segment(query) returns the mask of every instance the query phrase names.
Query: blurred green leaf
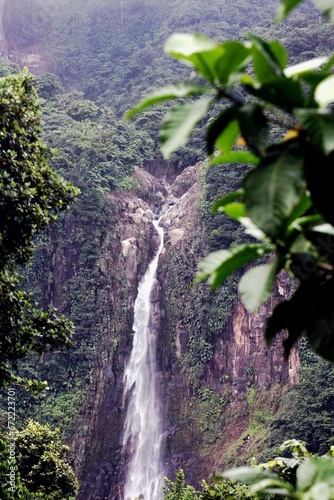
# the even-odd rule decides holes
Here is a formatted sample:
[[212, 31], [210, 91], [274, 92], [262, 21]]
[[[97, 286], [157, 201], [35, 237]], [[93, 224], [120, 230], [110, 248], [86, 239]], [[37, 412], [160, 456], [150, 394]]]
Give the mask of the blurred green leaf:
[[171, 56], [182, 61], [187, 64], [192, 66], [203, 76], [209, 81], [213, 83], [218, 77], [217, 68], [217, 63], [224, 53], [223, 45], [216, 44], [213, 40], [203, 35], [195, 34], [176, 33], [169, 38], [165, 45], [165, 52]]
[[240, 134], [239, 124], [237, 120], [232, 120], [227, 126], [224, 130], [218, 137], [216, 141], [217, 146], [223, 153], [228, 154], [231, 150], [235, 143], [237, 138]]
[[222, 250], [211, 253], [203, 259], [198, 265], [199, 270], [196, 277], [196, 282], [199, 282], [207, 278], [210, 285], [215, 289], [231, 274], [238, 269], [254, 260], [268, 251], [267, 246], [263, 244], [246, 244], [233, 247], [228, 250]]
[[[326, 483], [330, 485], [334, 486], [334, 461], [331, 457], [326, 458], [324, 457], [320, 458], [314, 457], [306, 460], [300, 465], [297, 471], [297, 488], [301, 491], [305, 492], [309, 490], [313, 487], [318, 483]], [[322, 499], [324, 497], [317, 497]], [[315, 490], [313, 490], [314, 495]]]
[[298, 76], [311, 72], [315, 69], [317, 69], [321, 66], [328, 62], [329, 58], [327, 57], [319, 57], [317, 58], [311, 59], [295, 65], [290, 66], [284, 69], [284, 75], [287, 77]]
[[244, 193], [244, 189], [240, 189], [238, 190], [230, 193], [225, 196], [214, 203], [212, 210], [212, 213], [215, 214], [216, 212], [221, 210], [226, 205], [242, 197]]
[[256, 312], [261, 303], [262, 303], [271, 295], [274, 282], [279, 268], [279, 264], [278, 260], [274, 260], [270, 263], [261, 265], [248, 270], [242, 277], [238, 287], [241, 299], [245, 307], [251, 312]]
[[212, 100], [207, 97], [203, 97], [203, 98], [180, 105], [173, 108], [167, 113], [163, 121], [160, 132], [160, 143], [162, 153], [165, 159], [168, 159], [172, 153], [185, 144], [192, 131], [199, 121], [205, 117]]
[[237, 468], [228, 470], [223, 473], [223, 477], [225, 477], [233, 481], [239, 481], [251, 485], [258, 483], [259, 481], [266, 480], [277, 481], [277, 476], [273, 473], [253, 467], [239, 467]]
[[279, 22], [283, 20], [296, 6], [300, 4], [303, 0], [281, 0], [281, 2], [277, 12], [276, 21], [277, 22]]
[[334, 75], [332, 75], [322, 81], [316, 88], [314, 96], [316, 101], [321, 107], [325, 107], [334, 102]]
[[283, 76], [283, 70], [286, 64], [287, 59], [287, 55], [284, 47], [277, 42], [266, 42], [257, 36], [251, 35], [248, 37], [252, 40], [253, 64], [255, 73], [260, 83], [265, 83], [269, 80]]
[[277, 237], [286, 223], [295, 206], [299, 201], [305, 189], [306, 184], [303, 171], [303, 162], [298, 144], [290, 144], [286, 143], [271, 150], [271, 154], [266, 157], [255, 170], [251, 171], [244, 179], [245, 199], [246, 211], [256, 225], [269, 236], [273, 237]]
[[242, 217], [246, 217], [246, 215], [244, 203], [240, 202], [239, 203], [233, 202], [235, 203], [231, 203], [225, 204], [223, 211], [230, 217], [236, 220], [238, 220]]
[[250, 58], [251, 52], [249, 44], [235, 41], [230, 41], [222, 44], [224, 51], [217, 64], [217, 68], [218, 78], [221, 84], [229, 84], [232, 79], [237, 75], [234, 74], [244, 68]]
[[218, 115], [218, 117], [212, 122], [208, 128], [206, 139], [207, 152], [209, 156], [213, 153], [216, 142], [219, 140], [219, 148], [225, 153], [229, 153], [229, 152], [234, 144], [237, 137], [240, 134], [237, 120], [239, 108], [238, 106], [231, 106]]
[[172, 99], [177, 99], [189, 96], [193, 96], [210, 92], [209, 88], [193, 83], [189, 83], [185, 82], [174, 85], [168, 85], [165, 87], [158, 89], [152, 93], [140, 103], [126, 113], [125, 117], [130, 118], [149, 107]]
[[260, 162], [260, 159], [252, 153], [245, 151], [232, 151], [227, 154], [222, 155], [217, 157], [213, 159], [208, 163], [211, 165], [219, 164], [238, 163], [256, 165]]
[[303, 107], [305, 103], [304, 95], [302, 87], [299, 81], [291, 79], [282, 76], [273, 79], [259, 86], [255, 86], [247, 85], [248, 91], [253, 95], [267, 102], [286, 110], [291, 110], [296, 107]]
[[327, 155], [334, 151], [334, 113], [332, 110], [324, 109], [295, 109], [294, 113], [299, 120], [301, 124], [307, 131], [312, 142]]
[[315, 6], [320, 10], [322, 14], [326, 16], [328, 20], [332, 23], [334, 23], [334, 5], [333, 0], [312, 0]]

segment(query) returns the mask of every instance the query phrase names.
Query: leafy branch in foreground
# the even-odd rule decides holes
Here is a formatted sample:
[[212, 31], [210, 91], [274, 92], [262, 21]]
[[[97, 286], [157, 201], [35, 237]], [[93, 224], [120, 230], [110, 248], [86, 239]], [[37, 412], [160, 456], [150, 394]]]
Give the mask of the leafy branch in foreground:
[[[189, 66], [197, 73], [201, 83], [190, 82], [167, 86], [155, 92], [128, 113], [129, 117], [152, 105], [177, 98], [178, 104], [167, 112], [162, 124], [160, 134], [161, 149], [165, 159], [186, 142], [195, 126], [215, 110], [220, 109], [207, 128], [206, 145], [211, 164], [224, 163], [243, 163], [251, 166], [242, 180], [242, 188], [215, 203], [214, 212], [222, 211], [242, 224], [246, 233], [262, 242], [245, 244], [210, 254], [200, 262], [196, 281], [207, 279], [214, 288], [218, 287], [228, 275], [265, 254], [274, 254], [274, 258], [247, 271], [238, 285], [243, 304], [253, 313], [270, 294], [277, 274], [284, 269], [300, 282], [292, 298], [279, 304], [268, 321], [265, 336], [270, 343], [280, 331], [286, 329], [289, 334], [284, 344], [286, 357], [304, 331], [314, 349], [323, 356], [334, 361], [334, 304], [331, 298], [334, 286], [334, 213], [332, 205], [333, 188], [330, 179], [334, 156], [334, 78], [332, 71], [334, 56], [321, 57], [288, 67], [286, 49], [276, 41], [266, 41], [252, 34], [247, 41], [230, 41], [218, 43], [202, 35], [174, 34], [166, 43], [165, 52]], [[315, 5], [331, 22], [334, 18], [334, 1], [314, 0]], [[282, 0], [278, 16], [279, 21], [303, 0]], [[180, 98], [191, 99], [180, 104]]]
[[241, 467], [227, 471], [223, 474], [222, 478], [226, 478], [233, 481], [239, 481], [250, 486], [250, 495], [263, 494], [267, 494], [294, 500], [314, 500], [325, 499], [330, 500], [334, 499], [334, 471], [333, 448], [325, 455], [320, 457], [314, 456], [310, 453], [302, 442], [293, 439], [283, 443], [278, 452], [286, 454], [288, 450], [293, 456], [289, 458], [281, 456], [255, 467]]

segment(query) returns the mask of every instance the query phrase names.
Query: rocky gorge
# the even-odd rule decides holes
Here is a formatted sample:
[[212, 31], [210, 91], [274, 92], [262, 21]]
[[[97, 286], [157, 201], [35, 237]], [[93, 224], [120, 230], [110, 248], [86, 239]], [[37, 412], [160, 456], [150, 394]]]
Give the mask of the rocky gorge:
[[[131, 352], [133, 309], [138, 283], [156, 249], [156, 239], [151, 222], [163, 208], [170, 207], [160, 224], [165, 228], [165, 244], [159, 262], [156, 282], [151, 299], [153, 304], [152, 327], [157, 340], [157, 386], [162, 409], [164, 438], [163, 453], [166, 474], [172, 477], [179, 467], [183, 467], [190, 482], [198, 485], [198, 479], [227, 464], [237, 455], [247, 459], [252, 449], [251, 444], [258, 446], [262, 439], [248, 427], [254, 416], [254, 394], [257, 400], [255, 410], [264, 414], [260, 427], [264, 431], [265, 421], [279, 406], [279, 397], [288, 385], [298, 380], [298, 354], [296, 350], [288, 362], [283, 361], [280, 342], [268, 348], [263, 339], [263, 327], [273, 305], [270, 301], [255, 315], [250, 315], [237, 299], [231, 301], [230, 308], [223, 324], [219, 324], [219, 292], [211, 292], [205, 284], [192, 286], [198, 260], [206, 253], [205, 232], [199, 208], [202, 192], [200, 177], [201, 163], [186, 169], [169, 185], [165, 178], [159, 179], [143, 169], [135, 168], [136, 188], [130, 192], [116, 192], [106, 195], [106, 203], [112, 207], [112, 216], [104, 220], [105, 236], [101, 244], [98, 265], [104, 289], [95, 290], [96, 299], [95, 306], [101, 316], [94, 318], [99, 332], [89, 379], [84, 395], [85, 401], [78, 417], [71, 443], [71, 447], [81, 485], [80, 499], [122, 499], [126, 458], [123, 453], [122, 440], [125, 413], [123, 401], [123, 373], [125, 361]], [[57, 296], [57, 290], [66, 288], [66, 282], [72, 276], [59, 270], [64, 266], [75, 270], [76, 265], [67, 248], [58, 258], [54, 272], [53, 297]], [[277, 296], [287, 294], [287, 281], [283, 279], [277, 286]]]

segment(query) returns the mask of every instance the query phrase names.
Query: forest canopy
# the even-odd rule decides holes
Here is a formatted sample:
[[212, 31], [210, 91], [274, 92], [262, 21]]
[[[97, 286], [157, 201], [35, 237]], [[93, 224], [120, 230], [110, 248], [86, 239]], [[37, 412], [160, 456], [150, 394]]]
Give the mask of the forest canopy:
[[[14, 381], [22, 382], [15, 370], [19, 359], [34, 351], [40, 353], [53, 348], [67, 347], [71, 345], [72, 323], [51, 308], [46, 312], [38, 308], [29, 294], [21, 290], [20, 285], [22, 280], [21, 269], [29, 260], [32, 254], [34, 237], [55, 221], [57, 212], [66, 209], [78, 194], [79, 190], [66, 181], [48, 166], [50, 155], [45, 145], [41, 142], [40, 111], [32, 76], [25, 72], [17, 75], [1, 77], [0, 82], [0, 139], [1, 147], [0, 160], [1, 164], [0, 177], [0, 325], [1, 332], [0, 345], [0, 385], [7, 385]], [[41, 386], [36, 380], [36, 388]]]

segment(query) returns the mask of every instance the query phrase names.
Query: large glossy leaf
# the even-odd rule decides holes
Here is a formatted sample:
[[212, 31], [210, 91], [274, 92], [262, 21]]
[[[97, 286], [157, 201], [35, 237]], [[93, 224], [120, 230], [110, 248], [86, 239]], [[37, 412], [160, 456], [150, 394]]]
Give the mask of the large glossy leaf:
[[233, 82], [233, 74], [243, 69], [250, 57], [250, 48], [248, 44], [234, 41], [229, 41], [221, 44], [217, 44], [211, 39], [199, 34], [181, 34], [173, 34], [167, 41], [165, 45], [165, 51], [170, 55], [192, 66], [203, 76], [211, 82], [217, 81], [223, 84], [228, 84], [231, 79]]
[[282, 70], [286, 67], [288, 59], [288, 55], [286, 50], [284, 46], [279, 42], [275, 40], [267, 42], [268, 46], [268, 47], [271, 53], [272, 54]]
[[250, 493], [253, 495], [259, 492], [263, 492], [283, 496], [290, 498], [298, 498], [294, 491], [293, 487], [288, 483], [281, 480], [277, 475], [266, 470], [260, 470], [254, 467], [240, 467], [238, 468], [229, 470], [223, 473], [223, 477], [224, 477], [232, 481], [238, 481], [250, 485]]
[[308, 211], [312, 205], [311, 198], [310, 199], [309, 193], [305, 194], [303, 194], [294, 207], [287, 222], [286, 234], [288, 235], [290, 231], [291, 231], [295, 230], [293, 226], [296, 220], [298, 219]]
[[[301, 464], [297, 471], [297, 486], [299, 490], [304, 492], [309, 490], [317, 483], [326, 483], [330, 485], [334, 485], [334, 461], [331, 457], [325, 458], [326, 457], [318, 458], [314, 457], [306, 460]], [[319, 499], [324, 497], [318, 497]]]
[[251, 35], [250, 38], [252, 42], [253, 60], [254, 71], [260, 83], [265, 83], [269, 80], [283, 75], [283, 69], [286, 65], [287, 57], [284, 47], [277, 42], [267, 42], [258, 37]]
[[315, 91], [315, 95], [314, 96], [316, 101], [321, 107], [325, 107], [334, 102], [334, 75], [332, 75], [322, 81], [317, 87]]
[[331, 23], [334, 23], [334, 4], [333, 0], [312, 0], [315, 5], [328, 19]]
[[213, 82], [218, 79], [217, 66], [219, 59], [223, 56], [224, 52], [223, 44], [217, 44], [212, 39], [200, 34], [186, 34], [179, 33], [171, 36], [167, 41], [165, 45], [165, 52], [171, 56], [176, 58], [192, 66], [204, 77], [211, 82]]
[[332, 236], [334, 236], [334, 226], [330, 224], [324, 223], [325, 224], [320, 224], [312, 227], [310, 230], [311, 231], [324, 234], [328, 234]]
[[329, 58], [327, 57], [320, 57], [318, 58], [314, 58], [298, 64], [290, 66], [284, 69], [284, 74], [286, 77], [299, 76], [305, 73], [307, 73], [319, 68], [319, 67], [327, 62]]
[[247, 143], [248, 147], [252, 149], [256, 154], [261, 155], [265, 150], [268, 144], [268, 139], [269, 133], [268, 122], [260, 105], [246, 104], [239, 110], [238, 116], [240, 129], [243, 136]]
[[208, 155], [212, 155], [217, 140], [220, 138], [220, 147], [224, 153], [228, 153], [232, 147], [239, 133], [239, 129], [237, 121], [239, 106], [231, 106], [218, 115], [208, 128], [206, 140], [207, 150]]
[[229, 41], [222, 44], [224, 51], [217, 64], [217, 68], [218, 78], [221, 84], [228, 84], [232, 78], [233, 82], [233, 74], [243, 69], [247, 63], [250, 58], [251, 50], [249, 44], [233, 41]]
[[251, 94], [269, 103], [273, 104], [289, 111], [294, 108], [299, 107], [303, 107], [305, 101], [302, 87], [299, 81], [287, 78], [283, 76], [282, 77], [278, 77], [260, 86], [255, 86], [247, 85], [246, 87]]
[[334, 496], [334, 486], [329, 484], [325, 482], [317, 482], [317, 483], [313, 485], [307, 493], [307, 500], [333, 500]]
[[217, 157], [213, 159], [208, 163], [211, 165], [219, 164], [236, 163], [256, 165], [259, 164], [260, 160], [257, 156], [247, 151], [232, 151], [227, 154], [222, 155]]
[[192, 57], [200, 53], [206, 52], [216, 48], [218, 44], [213, 40], [201, 34], [197, 34], [175, 33], [167, 40], [164, 49], [166, 53], [176, 58], [188, 61], [191, 65], [193, 61]]
[[267, 246], [263, 244], [246, 244], [233, 247], [228, 250], [222, 250], [211, 253], [199, 262], [198, 268], [199, 270], [196, 277], [196, 283], [207, 278], [210, 285], [215, 289], [230, 275], [238, 269], [254, 260], [268, 251]]
[[292, 486], [288, 483], [281, 480], [276, 475], [276, 479], [265, 479], [254, 484], [250, 488], [250, 493], [253, 495], [260, 492], [269, 494], [270, 495], [281, 496], [285, 498], [285, 499], [290, 498], [294, 499], [299, 500], [299, 496], [295, 493]]
[[168, 85], [164, 87], [159, 89], [152, 93], [140, 103], [125, 114], [126, 118], [130, 118], [147, 108], [153, 105], [161, 103], [173, 99], [180, 98], [202, 94], [209, 93], [209, 88], [193, 83], [181, 83], [174, 85]]
[[230, 153], [231, 149], [235, 144], [237, 139], [240, 134], [239, 124], [237, 120], [232, 120], [227, 126], [224, 130], [219, 136], [216, 141], [216, 143], [221, 152], [226, 154]]
[[280, 22], [281, 21], [299, 4], [304, 0], [281, 0], [281, 2], [277, 12], [276, 21], [276, 22]]
[[298, 144], [293, 141], [290, 141], [271, 149], [266, 158], [262, 161], [258, 167], [247, 175], [244, 180], [245, 197], [246, 211], [255, 224], [270, 237], [278, 237], [286, 222], [305, 190], [306, 184], [304, 177], [303, 166], [303, 159], [300, 154], [300, 149]]
[[266, 241], [269, 246], [269, 244], [268, 239], [262, 230], [259, 229], [253, 222], [249, 217], [241, 217], [237, 220], [243, 225], [245, 229], [245, 233], [248, 234], [254, 238], [258, 240]]
[[334, 113], [332, 110], [322, 109], [295, 109], [294, 112], [301, 124], [307, 131], [312, 142], [323, 151], [325, 155], [327, 155], [334, 151]]
[[230, 217], [236, 220], [238, 220], [243, 217], [246, 217], [245, 208], [244, 203], [240, 202], [239, 203], [233, 202], [235, 203], [230, 203], [225, 205], [224, 210], [225, 213]]
[[[328, 74], [322, 71], [318, 71], [320, 72], [306, 72], [300, 75], [299, 79], [311, 86], [311, 91], [307, 97], [308, 99], [313, 96], [313, 101], [314, 99], [314, 92], [316, 88], [322, 81], [328, 77]], [[314, 105], [316, 105], [316, 101], [314, 101]]]
[[225, 206], [226, 205], [239, 199], [243, 197], [244, 192], [243, 188], [238, 190], [227, 194], [227, 195], [215, 202], [212, 208], [212, 212], [214, 215], [217, 211], [221, 211]]
[[180, 105], [173, 108], [167, 113], [162, 124], [160, 132], [160, 143], [162, 153], [165, 159], [168, 159], [172, 153], [185, 144], [192, 131], [199, 121], [205, 117], [212, 100], [207, 97], [203, 97], [203, 98]]
[[272, 262], [251, 268], [244, 274], [239, 283], [238, 287], [241, 299], [244, 305], [249, 311], [254, 313], [263, 302], [271, 295], [274, 282], [279, 268], [279, 264], [277, 260], [273, 260]]

